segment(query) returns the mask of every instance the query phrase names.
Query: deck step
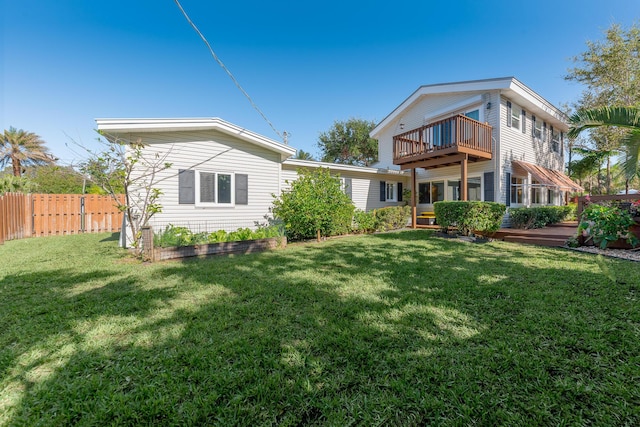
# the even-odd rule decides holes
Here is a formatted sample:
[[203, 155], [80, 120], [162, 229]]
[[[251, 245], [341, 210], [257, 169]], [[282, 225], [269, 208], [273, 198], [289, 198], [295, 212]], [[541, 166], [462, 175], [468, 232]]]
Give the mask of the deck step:
[[504, 241], [508, 242], [517, 243], [529, 244], [541, 246], [554, 247], [561, 247], [565, 245], [566, 240], [565, 238], [551, 237], [529, 236], [521, 236], [509, 235], [504, 237]]

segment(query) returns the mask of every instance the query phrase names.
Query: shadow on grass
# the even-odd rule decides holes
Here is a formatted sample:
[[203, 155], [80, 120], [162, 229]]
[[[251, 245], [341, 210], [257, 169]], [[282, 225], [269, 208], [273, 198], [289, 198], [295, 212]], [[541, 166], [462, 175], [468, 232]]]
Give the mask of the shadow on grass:
[[[596, 324], [594, 335], [629, 308], [628, 294], [597, 285], [604, 278], [592, 270], [566, 272], [563, 265], [528, 265], [532, 251], [511, 246], [489, 244], [481, 246], [434, 238], [420, 230], [338, 240], [265, 253], [160, 264], [146, 271], [149, 281], [159, 286], [142, 290], [131, 279], [99, 286], [68, 298], [81, 307], [77, 312], [60, 306], [63, 327], [42, 331], [45, 336], [75, 331], [76, 348], [40, 382], [30, 382], [10, 420], [17, 425], [46, 420], [54, 424], [101, 424], [338, 425], [351, 424], [372, 425], [547, 424], [607, 421], [606, 414], [615, 414], [620, 420], [635, 421], [638, 415], [617, 386], [598, 394], [599, 383], [588, 388], [581, 385], [633, 369], [633, 362], [614, 367], [604, 360], [610, 342], [600, 333], [595, 340], [589, 334], [589, 323]], [[95, 330], [106, 316], [132, 319], [100, 346], [100, 331], [88, 337], [72, 326], [87, 318]], [[619, 341], [610, 360], [633, 355], [639, 345], [626, 343], [634, 334], [626, 319], [615, 324]], [[575, 289], [577, 282], [590, 289], [595, 302], [591, 304]], [[605, 299], [610, 312], [601, 318], [593, 312]], [[75, 282], [59, 272], [61, 284], [68, 291]], [[573, 254], [549, 251], [554, 258], [581, 259]], [[21, 354], [38, 343], [22, 343], [17, 336]], [[16, 329], [37, 328], [37, 322], [28, 322]], [[599, 357], [598, 369], [590, 365], [595, 351]], [[163, 283], [179, 283], [180, 287], [162, 288]], [[633, 388], [633, 374], [625, 384]]]
[[111, 233], [111, 235], [99, 241], [102, 242], [110, 242], [119, 241], [120, 237], [120, 233], [118, 232], [114, 232], [116, 233]]

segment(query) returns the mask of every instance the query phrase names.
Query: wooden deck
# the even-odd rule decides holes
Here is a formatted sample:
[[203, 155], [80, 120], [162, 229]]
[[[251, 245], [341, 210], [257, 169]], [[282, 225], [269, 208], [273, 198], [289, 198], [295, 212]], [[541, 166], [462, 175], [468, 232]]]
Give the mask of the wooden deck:
[[578, 223], [575, 221], [571, 222], [566, 222], [558, 224], [554, 224], [541, 229], [528, 229], [530, 230], [518, 229], [504, 228], [495, 233], [493, 238], [510, 242], [530, 244], [542, 246], [559, 247], [563, 246], [569, 237], [574, 236], [577, 231]]

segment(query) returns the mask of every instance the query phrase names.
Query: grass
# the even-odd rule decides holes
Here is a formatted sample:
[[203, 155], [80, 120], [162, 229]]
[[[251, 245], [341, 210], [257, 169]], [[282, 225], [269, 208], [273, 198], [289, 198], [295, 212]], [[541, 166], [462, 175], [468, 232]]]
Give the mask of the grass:
[[338, 239], [318, 244], [300, 244], [267, 253], [141, 265], [127, 258], [109, 235], [88, 235], [18, 240], [0, 246], [0, 425], [151, 425], [451, 425], [640, 425], [640, 263], [597, 258], [589, 254], [497, 242], [474, 244], [433, 237], [423, 230]]

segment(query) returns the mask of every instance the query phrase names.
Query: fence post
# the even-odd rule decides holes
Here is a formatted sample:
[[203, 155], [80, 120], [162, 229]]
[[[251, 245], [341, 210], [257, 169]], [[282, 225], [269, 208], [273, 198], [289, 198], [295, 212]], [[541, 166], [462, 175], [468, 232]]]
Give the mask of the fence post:
[[142, 237], [141, 235], [142, 253], [143, 261], [154, 261], [154, 235], [152, 226], [141, 226]]

